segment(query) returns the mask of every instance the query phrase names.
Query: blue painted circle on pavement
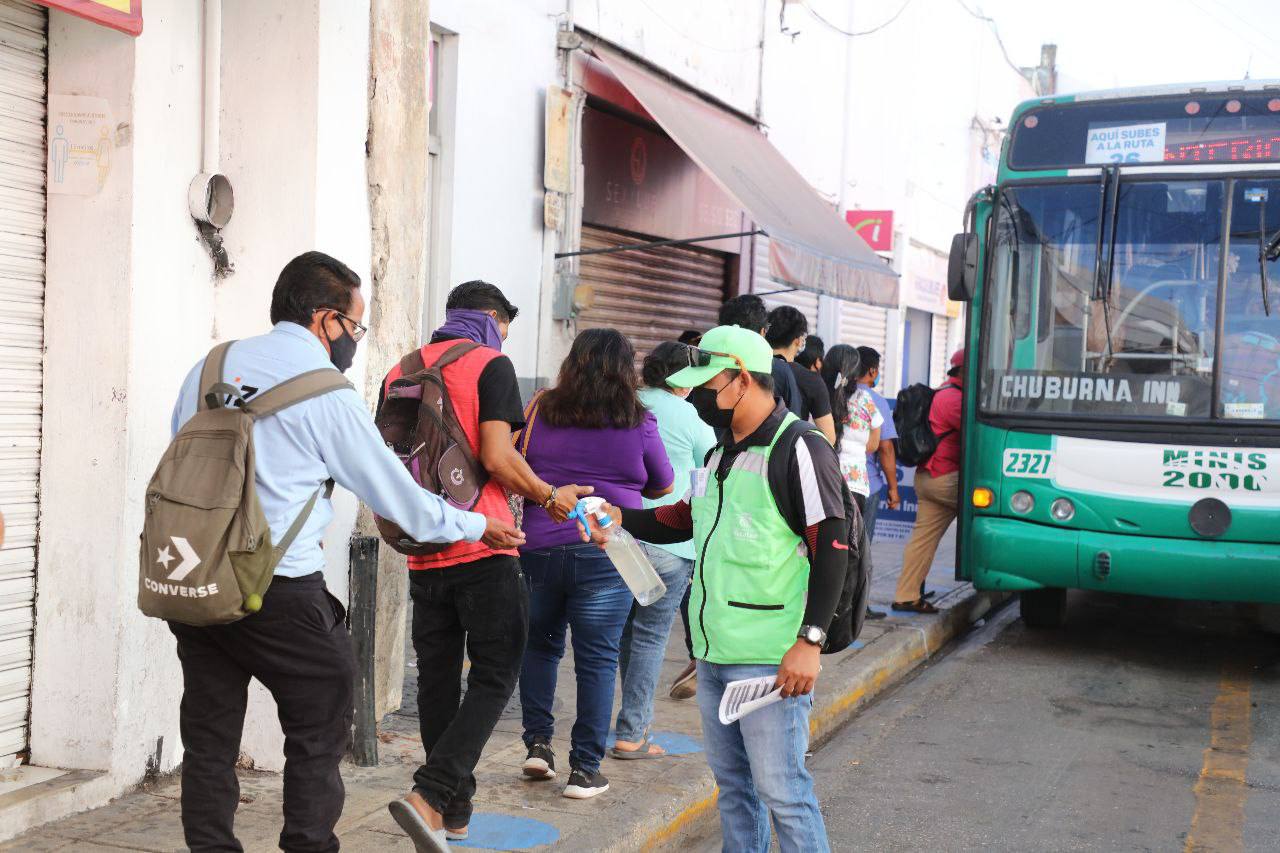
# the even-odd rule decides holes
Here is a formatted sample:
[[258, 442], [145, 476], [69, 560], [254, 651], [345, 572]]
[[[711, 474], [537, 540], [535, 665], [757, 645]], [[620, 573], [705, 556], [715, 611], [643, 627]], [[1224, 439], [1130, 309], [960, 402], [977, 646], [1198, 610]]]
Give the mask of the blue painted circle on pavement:
[[[703, 745], [699, 739], [679, 733], [651, 731], [649, 737], [651, 742], [663, 748], [668, 755], [676, 756], [703, 752]], [[606, 749], [612, 749], [615, 743], [616, 733], [610, 733], [606, 745]]]
[[475, 813], [471, 818], [467, 840], [449, 842], [451, 847], [464, 847], [502, 851], [523, 850], [555, 843], [560, 837], [559, 829], [548, 823], [530, 818], [488, 813]]

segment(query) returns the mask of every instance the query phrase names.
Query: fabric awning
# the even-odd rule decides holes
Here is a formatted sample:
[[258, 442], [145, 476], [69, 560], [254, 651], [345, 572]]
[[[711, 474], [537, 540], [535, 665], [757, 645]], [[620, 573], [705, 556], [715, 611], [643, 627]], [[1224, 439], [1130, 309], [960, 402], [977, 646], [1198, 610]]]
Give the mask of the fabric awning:
[[679, 146], [743, 208], [769, 237], [769, 276], [782, 285], [889, 308], [898, 308], [898, 277], [835, 212], [761, 132], [744, 121], [726, 113], [623, 55], [598, 43], [592, 49]]
[[53, 9], [57, 9], [136, 37], [140, 35], [143, 29], [142, 8], [142, 0], [34, 0], [39, 4]]

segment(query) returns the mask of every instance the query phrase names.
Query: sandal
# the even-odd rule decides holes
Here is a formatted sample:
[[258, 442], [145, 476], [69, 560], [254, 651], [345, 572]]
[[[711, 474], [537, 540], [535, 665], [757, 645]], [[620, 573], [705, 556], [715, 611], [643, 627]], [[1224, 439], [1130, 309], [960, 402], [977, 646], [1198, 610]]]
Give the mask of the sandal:
[[931, 603], [923, 599], [917, 599], [916, 601], [908, 602], [894, 602], [891, 606], [891, 610], [898, 612], [910, 612], [924, 614], [936, 614], [941, 613], [939, 609]]
[[623, 750], [615, 746], [609, 751], [612, 758], [619, 760], [641, 760], [667, 757], [668, 753], [664, 751], [655, 751], [651, 748], [654, 746], [647, 737], [636, 750]]

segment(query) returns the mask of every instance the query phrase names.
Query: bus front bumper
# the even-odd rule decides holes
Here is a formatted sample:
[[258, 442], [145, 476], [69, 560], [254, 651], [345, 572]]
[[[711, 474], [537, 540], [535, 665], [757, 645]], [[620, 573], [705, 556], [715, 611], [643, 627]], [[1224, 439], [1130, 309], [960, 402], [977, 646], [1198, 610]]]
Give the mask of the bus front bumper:
[[975, 588], [987, 590], [1018, 591], [1051, 587], [1076, 588], [1172, 598], [1267, 603], [1280, 603], [1280, 544], [1144, 537], [1053, 527], [1014, 519], [979, 516], [972, 521], [971, 574]]

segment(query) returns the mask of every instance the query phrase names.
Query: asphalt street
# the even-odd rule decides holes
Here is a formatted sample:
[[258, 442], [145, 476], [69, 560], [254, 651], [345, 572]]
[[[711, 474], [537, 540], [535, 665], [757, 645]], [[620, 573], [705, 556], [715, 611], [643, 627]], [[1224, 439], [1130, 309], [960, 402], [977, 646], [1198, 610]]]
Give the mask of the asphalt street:
[[[1029, 630], [1017, 617], [1016, 602], [989, 619], [944, 656], [883, 697], [810, 758], [833, 850], [1220, 851], [1280, 849], [1280, 640], [1255, 629], [1245, 607], [1073, 593], [1067, 627], [1048, 631]], [[718, 835], [691, 840], [694, 850], [719, 849]]]

